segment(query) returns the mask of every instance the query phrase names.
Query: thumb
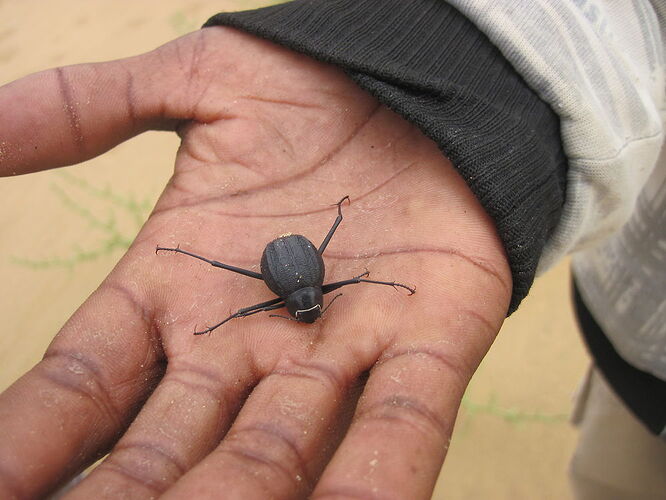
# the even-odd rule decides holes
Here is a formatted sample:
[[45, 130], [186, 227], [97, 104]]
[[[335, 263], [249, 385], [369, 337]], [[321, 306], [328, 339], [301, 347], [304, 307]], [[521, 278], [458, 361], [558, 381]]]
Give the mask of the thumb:
[[[0, 176], [18, 175], [82, 162], [101, 154], [122, 142], [148, 129], [173, 130], [181, 120], [198, 119], [206, 120], [206, 116], [196, 117], [194, 99], [200, 97], [207, 84], [205, 80], [213, 77], [210, 72], [200, 71], [201, 61], [211, 61], [202, 53], [206, 51], [205, 39], [224, 37], [223, 30], [200, 30], [173, 41], [145, 54], [113, 61], [54, 68], [27, 76], [0, 88], [0, 107], [2, 114], [0, 125]], [[224, 51], [216, 50], [215, 57], [233, 58], [234, 50]]]

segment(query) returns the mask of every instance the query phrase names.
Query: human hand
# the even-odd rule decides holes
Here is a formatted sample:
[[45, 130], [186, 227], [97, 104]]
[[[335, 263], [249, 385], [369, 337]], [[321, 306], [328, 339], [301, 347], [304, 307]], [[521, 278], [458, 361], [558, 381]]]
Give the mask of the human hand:
[[[204, 498], [382, 497], [428, 498], [438, 474], [464, 387], [497, 333], [507, 309], [511, 290], [509, 268], [492, 222], [447, 159], [417, 129], [380, 105], [336, 69], [230, 29], [211, 28], [188, 35], [146, 55], [115, 62], [71, 67], [32, 76], [0, 89], [0, 108], [4, 109], [0, 174], [24, 173], [83, 161], [144, 130], [175, 128], [182, 138], [174, 173], [149, 220], [117, 267], [56, 336], [43, 361], [0, 396], [0, 497], [43, 495], [109, 450], [110, 455], [67, 498], [150, 497], [160, 494]], [[370, 269], [371, 278], [415, 285], [419, 291], [412, 297], [373, 284], [351, 286], [319, 322], [305, 325], [259, 315], [231, 321], [208, 336], [192, 336], [193, 327], [216, 323], [236, 310], [274, 297], [261, 281], [214, 268], [184, 256], [155, 254], [155, 245], [176, 246], [229, 264], [256, 270], [265, 243], [285, 232], [301, 233], [319, 245], [337, 212], [330, 206], [348, 193], [352, 201], [324, 256], [328, 282], [348, 278]]]

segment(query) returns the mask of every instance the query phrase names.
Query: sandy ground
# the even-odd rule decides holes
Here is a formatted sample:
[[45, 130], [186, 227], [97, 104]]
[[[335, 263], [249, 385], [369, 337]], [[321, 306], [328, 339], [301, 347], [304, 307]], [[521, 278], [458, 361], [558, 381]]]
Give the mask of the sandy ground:
[[[174, 134], [151, 132], [118, 147], [102, 157], [74, 167], [0, 181], [0, 228], [0, 275], [3, 281], [0, 310], [6, 328], [0, 337], [0, 389], [4, 389], [39, 360], [51, 338], [68, 317], [95, 288], [114, 265], [144, 219], [172, 171], [173, 157], [179, 142]], [[567, 460], [575, 441], [575, 432], [566, 421], [578, 381], [582, 377], [587, 361], [573, 321], [568, 298], [569, 276], [566, 262], [539, 279], [520, 311], [507, 321], [497, 341], [474, 378], [464, 399], [446, 463], [434, 494], [434, 499], [570, 499], [566, 477]], [[113, 0], [0, 0], [0, 84], [48, 67], [123, 57], [146, 51], [198, 27], [210, 15], [222, 9], [235, 10], [263, 5], [266, 1], [218, 0], [183, 1], [169, 0], [132, 2]]]

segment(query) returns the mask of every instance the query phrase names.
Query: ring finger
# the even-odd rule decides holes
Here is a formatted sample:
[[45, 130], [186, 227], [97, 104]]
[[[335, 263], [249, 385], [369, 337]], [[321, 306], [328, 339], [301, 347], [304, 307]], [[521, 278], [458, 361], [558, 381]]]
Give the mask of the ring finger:
[[246, 362], [241, 343], [227, 342], [222, 351], [215, 350], [215, 359], [202, 359], [198, 355], [196, 363], [189, 354], [170, 359], [166, 374], [135, 420], [107, 458], [83, 481], [66, 498], [146, 498], [161, 494], [215, 447], [226, 433], [242, 402], [257, 380]]

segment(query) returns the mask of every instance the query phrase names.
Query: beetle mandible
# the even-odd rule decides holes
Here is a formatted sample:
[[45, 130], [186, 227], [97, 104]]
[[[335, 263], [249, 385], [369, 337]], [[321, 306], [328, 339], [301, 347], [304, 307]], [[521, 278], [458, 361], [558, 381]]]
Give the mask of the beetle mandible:
[[202, 331], [195, 331], [194, 335], [209, 333], [232, 319], [286, 307], [291, 317], [270, 315], [294, 320], [304, 323], [312, 323], [319, 318], [340, 294], [334, 297], [324, 309], [322, 296], [347, 285], [361, 283], [369, 283], [403, 288], [409, 291], [411, 295], [415, 293], [415, 288], [399, 283], [365, 279], [370, 274], [367, 270], [362, 274], [346, 280], [324, 284], [325, 268], [322, 255], [338, 227], [343, 219], [341, 205], [346, 200], [350, 202], [349, 195], [337, 202], [338, 214], [332, 226], [320, 246], [316, 248], [309, 239], [301, 235], [291, 234], [280, 236], [267, 244], [261, 258], [261, 273], [236, 267], [203, 257], [179, 248], [169, 248], [157, 246], [156, 251], [170, 251], [190, 256], [208, 263], [215, 267], [224, 269], [257, 279], [263, 280], [270, 290], [279, 297], [241, 309], [219, 323]]

